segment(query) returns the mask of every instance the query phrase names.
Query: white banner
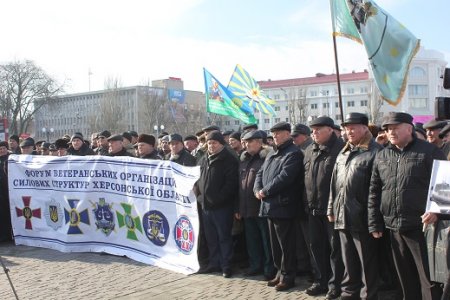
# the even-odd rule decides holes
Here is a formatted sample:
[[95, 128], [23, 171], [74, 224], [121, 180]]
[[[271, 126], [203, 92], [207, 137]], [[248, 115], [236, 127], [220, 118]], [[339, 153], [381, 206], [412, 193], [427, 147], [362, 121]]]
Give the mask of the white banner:
[[428, 195], [426, 211], [430, 212], [446, 214], [450, 214], [450, 161], [434, 160]]
[[191, 189], [201, 173], [198, 167], [184, 167], [168, 161], [148, 160], [126, 157], [80, 156], [53, 157], [47, 156], [9, 155], [9, 183], [12, 223], [16, 244], [50, 248], [65, 252], [105, 252], [117, 255], [124, 255], [138, 261], [186, 274], [195, 273], [199, 268], [197, 257], [197, 237], [199, 225], [196, 198]]

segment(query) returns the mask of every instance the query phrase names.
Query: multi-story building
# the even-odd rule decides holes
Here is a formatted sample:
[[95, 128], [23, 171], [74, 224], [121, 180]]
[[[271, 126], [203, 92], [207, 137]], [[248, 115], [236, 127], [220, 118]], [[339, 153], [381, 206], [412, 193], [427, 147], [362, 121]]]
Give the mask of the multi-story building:
[[64, 95], [48, 99], [40, 99], [36, 101], [36, 105], [41, 106], [35, 116], [35, 132], [34, 136], [38, 139], [54, 140], [66, 134], [71, 135], [75, 132], [81, 132], [87, 139], [91, 133], [107, 129], [114, 133], [121, 133], [128, 130], [134, 130], [140, 133], [151, 133], [158, 134], [162, 131], [177, 132], [184, 134], [192, 133], [204, 124], [206, 119], [204, 95], [202, 92], [184, 90], [182, 81], [178, 78], [170, 78], [164, 80], [154, 81], [151, 86], [137, 86], [118, 88], [111, 88], [106, 90]]
[[[421, 48], [411, 63], [407, 85], [402, 101], [395, 107], [389, 104], [381, 99], [372, 74], [368, 71], [340, 74], [342, 100], [344, 115], [351, 112], [365, 112], [373, 123], [380, 123], [384, 114], [390, 111], [404, 111], [412, 114], [417, 122], [424, 122], [432, 118], [434, 114], [434, 100], [436, 96], [449, 95], [449, 91], [443, 90], [441, 77], [447, 64], [444, 55], [438, 51]], [[274, 108], [276, 116], [269, 116], [256, 113], [260, 130], [267, 130], [276, 123], [283, 121], [293, 123], [306, 123], [310, 120], [322, 115], [330, 116], [339, 124], [341, 120], [336, 74], [329, 75], [318, 73], [313, 77], [262, 81], [258, 82], [261, 88], [271, 98], [276, 101]], [[222, 122], [223, 128], [227, 130], [233, 129], [238, 130], [243, 124], [239, 121], [229, 118]]]

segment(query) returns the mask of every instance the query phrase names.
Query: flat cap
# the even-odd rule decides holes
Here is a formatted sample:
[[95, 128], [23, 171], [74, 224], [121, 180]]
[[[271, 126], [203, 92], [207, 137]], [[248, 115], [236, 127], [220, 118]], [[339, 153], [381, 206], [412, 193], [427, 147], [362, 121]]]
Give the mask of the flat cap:
[[234, 132], [230, 134], [230, 138], [237, 139], [235, 140], [240, 140], [241, 138], [241, 133], [239, 132]]
[[132, 130], [128, 131], [128, 133], [132, 136], [137, 138], [138, 137], [138, 133], [136, 131]]
[[35, 144], [35, 142], [33, 138], [27, 138], [20, 143], [20, 147], [25, 147], [34, 146]]
[[169, 135], [165, 135], [160, 138], [161, 142], [169, 142]]
[[445, 121], [438, 121], [434, 119], [433, 119], [423, 125], [424, 130], [425, 129], [431, 129], [429, 130], [436, 129], [444, 128], [447, 124], [447, 122]]
[[220, 128], [218, 126], [214, 125], [212, 125], [202, 128], [202, 131], [211, 131], [215, 130], [220, 131]]
[[242, 139], [245, 140], [259, 139], [263, 139], [264, 137], [262, 133], [262, 131], [258, 130], [252, 130], [254, 131], [250, 131], [245, 134]]
[[271, 132], [276, 131], [291, 131], [291, 125], [289, 123], [285, 122], [280, 122], [276, 124], [271, 128], [270, 129]]
[[316, 126], [327, 126], [333, 128], [334, 128], [334, 120], [329, 117], [325, 116], [321, 116], [309, 122], [309, 127]]
[[448, 132], [450, 132], [450, 124], [448, 124], [444, 127], [443, 127], [439, 134], [439, 138], [441, 138], [441, 139], [445, 137]]
[[112, 135], [111, 134], [108, 130], [104, 130], [100, 132], [97, 137], [101, 137], [108, 138]]
[[123, 132], [122, 136], [130, 142], [131, 142], [132, 138], [132, 135], [128, 132]]
[[223, 145], [225, 144], [225, 140], [224, 140], [223, 136], [220, 131], [216, 130], [213, 130], [207, 134], [206, 139], [207, 141], [212, 140], [213, 140], [217, 141]]
[[291, 135], [292, 136], [299, 136], [297, 135], [301, 134], [309, 136], [311, 133], [310, 128], [307, 126], [303, 124], [297, 123], [292, 130]]
[[42, 142], [41, 149], [49, 149], [51, 144], [48, 142], [44, 142], [43, 144]]
[[15, 140], [18, 144], [19, 142], [19, 136], [17, 135], [11, 135], [9, 138], [9, 140]]
[[389, 112], [389, 113], [385, 118], [383, 121], [382, 125], [382, 129], [385, 130], [387, 125], [394, 125], [404, 123], [410, 124], [410, 125], [414, 126], [412, 122], [413, 118], [410, 114], [401, 112]]
[[123, 141], [123, 136], [119, 134], [114, 134], [116, 135], [113, 135], [108, 138], [107, 139], [108, 142], [115, 141]]
[[224, 136], [228, 136], [232, 134], [234, 132], [231, 130], [226, 130], [228, 131], [223, 131], [222, 134]]
[[169, 135], [169, 142], [175, 141], [179, 142], [183, 142], [183, 139], [181, 135], [176, 133]]
[[256, 124], [249, 124], [244, 126], [243, 127], [243, 131], [251, 130], [252, 129], [256, 130], [258, 129], [258, 125]]
[[368, 119], [367, 115], [361, 113], [355, 112], [353, 112], [346, 115], [344, 120], [341, 125], [344, 126], [351, 124], [359, 124], [363, 125], [368, 126]]
[[60, 138], [62, 139], [57, 139], [54, 144], [55, 144], [55, 148], [58, 149], [68, 149], [69, 147], [68, 142], [67, 144], [67, 140]]
[[49, 151], [54, 152], [52, 151], [57, 151], [55, 144], [50, 144], [49, 149]]
[[137, 143], [135, 144], [141, 143], [145, 143], [150, 145], [155, 146], [156, 140], [155, 136], [147, 134], [141, 134], [138, 136]]
[[196, 136], [194, 135], [188, 135], [184, 137], [184, 141], [189, 140], [193, 140], [197, 141], [198, 140]]
[[415, 131], [421, 133], [425, 138], [426, 136], [426, 131], [419, 125], [415, 124], [414, 127]]
[[1, 141], [0, 143], [0, 147], [6, 147], [8, 150], [8, 146], [9, 146], [7, 141]]

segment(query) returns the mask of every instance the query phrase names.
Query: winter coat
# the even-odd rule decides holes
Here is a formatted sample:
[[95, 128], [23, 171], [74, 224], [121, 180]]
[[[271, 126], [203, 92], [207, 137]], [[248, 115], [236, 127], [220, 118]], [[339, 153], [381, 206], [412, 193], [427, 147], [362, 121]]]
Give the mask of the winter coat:
[[421, 220], [421, 216], [425, 211], [429, 185], [432, 169], [434, 159], [442, 160], [446, 159], [442, 151], [434, 145], [413, 137], [413, 139], [402, 151], [395, 146], [390, 144], [376, 155], [373, 167], [369, 192], [368, 214], [369, 228], [369, 232], [379, 232], [383, 231], [383, 220], [386, 227], [394, 231], [421, 230], [422, 226]]
[[189, 153], [184, 147], [178, 154], [174, 156], [170, 154], [169, 155], [169, 160], [181, 165], [186, 166], [196, 166], [196, 158]]
[[243, 152], [240, 157], [239, 174], [239, 212], [242, 218], [246, 218], [253, 217], [257, 217], [259, 213], [261, 201], [255, 197], [253, 190], [254, 184], [256, 177], [257, 172], [259, 171], [265, 160], [270, 150], [263, 147], [257, 154], [253, 155], [250, 154], [246, 151]]
[[223, 148], [220, 152], [212, 155], [206, 154], [199, 160], [200, 170], [200, 177], [195, 186], [197, 198], [203, 209], [210, 210], [227, 207], [236, 207], [238, 192], [238, 168], [239, 162], [229, 151]]
[[263, 217], [278, 218], [295, 218], [298, 214], [298, 204], [301, 200], [304, 171], [303, 168], [303, 155], [300, 149], [293, 143], [291, 138], [284, 143], [274, 149], [267, 157], [264, 163], [256, 176], [255, 184], [253, 189], [254, 193], [262, 191], [266, 197], [262, 198], [259, 216]]
[[81, 149], [76, 150], [71, 146], [69, 147], [67, 151], [67, 155], [79, 156], [94, 155], [95, 155], [95, 153], [87, 144], [83, 143], [83, 145], [79, 148]]
[[349, 143], [345, 146], [337, 157], [332, 176], [327, 215], [335, 217], [334, 228], [362, 232], [368, 232], [367, 209], [369, 188], [373, 162], [377, 152], [382, 149], [382, 146], [375, 142], [370, 132], [367, 133], [360, 144], [354, 147]]
[[306, 208], [309, 213], [313, 215], [326, 215], [328, 206], [331, 177], [336, 159], [339, 153], [344, 146], [344, 142], [333, 133], [332, 133], [331, 137], [323, 146], [316, 143], [311, 144], [305, 151], [304, 165], [305, 171], [305, 186], [307, 202], [306, 204]]

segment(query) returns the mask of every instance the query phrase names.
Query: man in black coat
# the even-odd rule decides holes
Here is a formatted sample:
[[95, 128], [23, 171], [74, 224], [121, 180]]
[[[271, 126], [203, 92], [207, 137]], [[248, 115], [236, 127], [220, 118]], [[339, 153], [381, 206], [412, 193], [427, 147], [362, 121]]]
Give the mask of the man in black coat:
[[377, 241], [369, 234], [367, 216], [368, 196], [372, 166], [376, 153], [383, 147], [374, 141], [368, 127], [368, 119], [366, 115], [359, 113], [349, 113], [342, 124], [345, 129], [348, 142], [339, 154], [335, 164], [331, 182], [330, 199], [328, 205], [328, 218], [330, 222], [334, 222], [334, 228], [339, 232], [343, 261], [347, 275], [341, 283], [341, 299], [358, 299], [377, 300], [378, 281], [377, 258]]
[[111, 136], [107, 139], [109, 144], [109, 156], [118, 156], [133, 157], [133, 155], [128, 152], [123, 145], [123, 136], [118, 134]]
[[235, 156], [225, 148], [225, 141], [220, 131], [215, 130], [208, 133], [206, 138], [208, 147], [207, 153], [200, 159], [199, 163], [201, 172], [195, 188], [198, 200], [202, 208], [202, 217], [204, 226], [204, 230], [209, 252], [209, 266], [199, 269], [199, 273], [209, 273], [221, 271], [225, 278], [231, 277], [232, 240], [232, 227], [238, 192], [238, 161]]
[[140, 134], [137, 139], [137, 151], [139, 158], [161, 160], [162, 158], [159, 154], [157, 150], [155, 148], [156, 139], [153, 135], [145, 134]]
[[326, 299], [334, 299], [340, 296], [340, 285], [343, 274], [343, 266], [340, 248], [339, 236], [338, 232], [334, 230], [334, 225], [328, 221], [327, 215], [331, 177], [336, 158], [344, 144], [343, 140], [338, 138], [333, 130], [334, 122], [331, 118], [323, 116], [313, 120], [308, 124], [312, 129], [312, 135], [314, 142], [305, 151], [305, 157], [304, 161], [305, 169], [305, 187], [307, 199], [307, 206], [309, 227], [310, 249], [312, 257], [314, 283], [305, 292], [310, 295], [318, 295], [328, 291]]
[[268, 286], [275, 286], [276, 290], [281, 291], [292, 288], [295, 284], [296, 269], [295, 240], [295, 218], [298, 213], [298, 204], [304, 175], [303, 168], [303, 155], [300, 149], [294, 145], [290, 133], [291, 129], [289, 123], [281, 122], [274, 125], [271, 129], [275, 144], [274, 151], [268, 155], [263, 165], [257, 174], [253, 191], [257, 199], [261, 200], [260, 217], [268, 217], [270, 239], [274, 264], [278, 271], [277, 276], [268, 282]]
[[70, 142], [71, 144], [68, 150], [67, 151], [67, 155], [79, 156], [94, 155], [95, 155], [95, 153], [84, 141], [84, 139], [81, 133], [75, 133], [71, 138]]
[[169, 135], [169, 146], [171, 151], [168, 155], [168, 160], [172, 161], [178, 164], [185, 166], [195, 166], [196, 164], [196, 158], [193, 156], [185, 149], [182, 137], [181, 135], [174, 133], [176, 134], [173, 134]]
[[259, 217], [260, 200], [256, 198], [253, 189], [256, 176], [269, 152], [269, 148], [263, 147], [263, 134], [259, 131], [250, 131], [243, 136], [243, 140], [245, 145], [246, 150], [240, 155], [239, 176], [240, 183], [239, 186], [239, 212], [235, 214], [238, 220], [242, 219], [244, 223], [245, 237], [249, 262], [249, 268], [244, 275], [249, 276], [253, 276], [259, 274], [262, 270], [267, 281], [273, 278], [274, 267], [269, 239], [268, 223], [266, 217]]
[[427, 254], [427, 248], [422, 228], [421, 217], [425, 211], [432, 168], [434, 159], [445, 160], [443, 152], [436, 146], [416, 138], [412, 123], [413, 117], [407, 113], [391, 112], [382, 125], [383, 129], [387, 130], [387, 134], [390, 144], [382, 150], [377, 153], [373, 166], [369, 194], [368, 213], [369, 231], [375, 239], [382, 237], [384, 226], [390, 230], [391, 247], [395, 265], [402, 289], [404, 299], [410, 300], [419, 299], [427, 300], [432, 299]]

